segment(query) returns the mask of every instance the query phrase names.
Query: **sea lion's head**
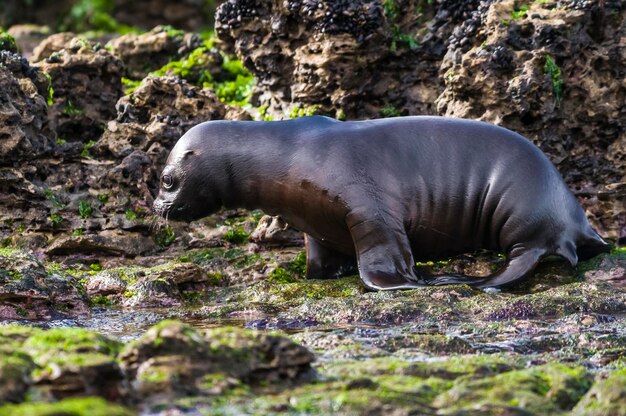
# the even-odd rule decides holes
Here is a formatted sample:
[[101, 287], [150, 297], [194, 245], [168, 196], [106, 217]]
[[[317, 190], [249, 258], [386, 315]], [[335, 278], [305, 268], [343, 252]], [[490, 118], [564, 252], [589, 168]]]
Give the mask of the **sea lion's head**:
[[215, 180], [221, 176], [212, 171], [218, 169], [209, 156], [211, 149], [210, 141], [201, 139], [197, 126], [182, 136], [171, 151], [160, 177], [159, 192], [154, 202], [154, 211], [163, 218], [175, 220], [190, 221], [196, 220], [211, 214], [218, 210], [221, 206], [218, 189]]

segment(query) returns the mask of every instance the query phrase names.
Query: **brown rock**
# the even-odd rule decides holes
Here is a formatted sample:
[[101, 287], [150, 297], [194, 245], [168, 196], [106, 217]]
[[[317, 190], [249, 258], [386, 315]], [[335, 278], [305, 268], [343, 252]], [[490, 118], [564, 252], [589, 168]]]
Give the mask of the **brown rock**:
[[29, 58], [33, 62], [39, 62], [50, 57], [53, 53], [61, 51], [67, 47], [72, 39], [76, 37], [76, 34], [69, 32], [62, 32], [60, 33], [56, 33], [49, 36], [40, 42], [33, 50], [32, 56]]
[[251, 235], [250, 240], [257, 243], [269, 246], [301, 246], [303, 243], [303, 237], [302, 233], [292, 228], [279, 217], [274, 217], [266, 215], [260, 219], [257, 227]]
[[54, 92], [50, 115], [51, 124], [59, 136], [68, 141], [81, 141], [85, 143], [97, 140], [103, 131], [106, 122], [115, 117], [115, 104], [122, 95], [121, 81], [122, 73], [122, 63], [109, 52], [100, 46], [82, 38], [73, 38], [63, 49], [50, 55], [46, 60], [38, 63], [38, 67], [50, 75]]
[[117, 119], [108, 123], [106, 132], [93, 148], [96, 155], [123, 159], [136, 149], [147, 153], [160, 174], [161, 165], [174, 144], [188, 129], [201, 122], [210, 120], [223, 119], [226, 113], [226, 107], [210, 90], [198, 88], [176, 77], [160, 77], [148, 76], [131, 94], [121, 98], [117, 104]]
[[181, 58], [202, 45], [202, 39], [195, 34], [179, 31], [163, 26], [157, 26], [149, 32], [141, 34], [129, 34], [113, 39], [106, 44], [113, 54], [122, 60], [128, 77], [134, 79], [142, 79], [150, 73], [160, 68], [169, 62], [177, 60]]

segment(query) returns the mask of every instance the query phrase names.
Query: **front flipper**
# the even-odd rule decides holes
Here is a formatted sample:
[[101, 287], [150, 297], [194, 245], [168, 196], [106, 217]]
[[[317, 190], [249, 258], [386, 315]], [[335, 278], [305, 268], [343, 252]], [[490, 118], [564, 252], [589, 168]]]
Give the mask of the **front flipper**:
[[460, 275], [438, 275], [421, 277], [420, 281], [427, 285], [439, 286], [441, 285], [466, 284], [478, 288], [503, 288], [519, 282], [529, 276], [538, 264], [540, 259], [546, 254], [546, 250], [538, 248], [528, 249], [518, 248], [512, 250], [504, 267], [495, 273], [486, 277], [475, 277]]
[[405, 230], [392, 220], [377, 220], [363, 219], [353, 215], [347, 218], [348, 225], [354, 242], [357, 255], [359, 273], [363, 283], [368, 289], [377, 290], [411, 289], [426, 286], [418, 283], [417, 279], [413, 272], [412, 266], [414, 262], [408, 239]]
[[345, 255], [329, 248], [325, 246], [318, 240], [305, 233], [306, 265], [306, 279], [326, 279], [355, 274], [357, 273], [357, 266], [355, 257]]

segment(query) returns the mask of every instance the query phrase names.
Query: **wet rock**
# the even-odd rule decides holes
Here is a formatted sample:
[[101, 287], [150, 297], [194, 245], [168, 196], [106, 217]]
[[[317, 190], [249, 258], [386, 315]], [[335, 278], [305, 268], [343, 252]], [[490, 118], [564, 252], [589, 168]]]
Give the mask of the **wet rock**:
[[85, 284], [85, 287], [90, 298], [107, 296], [110, 295], [119, 295], [124, 293], [128, 283], [118, 275], [120, 274], [104, 271], [91, 276]]
[[85, 287], [91, 298], [101, 301], [105, 298], [111, 303], [119, 303], [128, 308], [136, 309], [143, 308], [180, 306], [189, 297], [192, 301], [203, 292], [216, 285], [222, 283], [215, 275], [192, 263], [170, 263], [152, 267], [122, 267], [90, 273], [85, 273], [82, 277], [86, 280]]
[[83, 38], [74, 38], [61, 50], [52, 54], [46, 59], [37, 64], [39, 68], [49, 74], [54, 92], [50, 111], [52, 127], [56, 130], [58, 135], [67, 141], [81, 141], [85, 143], [97, 140], [104, 130], [105, 123], [115, 117], [115, 104], [122, 95], [121, 81], [122, 73], [122, 63], [99, 44], [95, 44]]
[[126, 294], [129, 297], [123, 301], [123, 306], [128, 307], [173, 307], [182, 305], [182, 297], [177, 285], [171, 279], [165, 278], [154, 278], [150, 277], [143, 277], [128, 286]]
[[79, 253], [98, 253], [110, 255], [125, 256], [134, 257], [140, 254], [155, 250], [155, 243], [151, 238], [137, 233], [123, 233], [114, 230], [112, 231], [104, 231], [98, 234], [75, 236], [62, 236], [50, 243], [46, 249], [46, 254], [51, 255], [63, 255]]
[[68, 276], [55, 273], [48, 273], [40, 261], [30, 254], [21, 251], [2, 249], [0, 253], [0, 318], [5, 319], [49, 319], [56, 316], [71, 316], [84, 315], [89, 313], [87, 301], [80, 289]]
[[27, 403], [16, 405], [9, 405], [0, 407], [0, 413], [18, 416], [47, 415], [67, 415], [118, 416], [132, 416], [137, 413], [119, 405], [109, 403], [104, 399], [97, 397], [85, 397], [83, 398], [71, 398], [52, 403]]
[[622, 370], [618, 370], [608, 375], [607, 379], [599, 379], [587, 393], [578, 403], [572, 411], [572, 415], [586, 415], [590, 416], [611, 415], [619, 416], [626, 415], [626, 371]]
[[607, 256], [603, 258], [594, 270], [587, 271], [583, 274], [586, 280], [595, 281], [605, 281], [617, 287], [623, 288], [626, 287], [626, 253], [622, 256]]
[[267, 246], [291, 246], [295, 245], [300, 246], [304, 243], [304, 239], [302, 233], [290, 227], [279, 217], [274, 217], [265, 215], [260, 219], [257, 227], [250, 236], [251, 241]]
[[449, 390], [433, 401], [434, 406], [446, 408], [444, 414], [455, 414], [472, 409], [478, 409], [486, 414], [524, 414], [523, 411], [547, 413], [557, 412], [571, 409], [591, 385], [591, 375], [581, 367], [570, 368], [560, 364], [552, 364], [544, 366], [533, 367], [529, 369], [507, 372], [502, 374], [477, 380], [466, 381], [460, 380]]
[[44, 397], [56, 400], [75, 395], [97, 395], [110, 399], [117, 399], [124, 395], [122, 382], [123, 376], [117, 363], [115, 357], [120, 347], [120, 343], [97, 333], [77, 328], [58, 328], [41, 332], [32, 336], [25, 341], [22, 347], [25, 352], [32, 356], [34, 361], [40, 368], [33, 377], [34, 384]]
[[215, 381], [233, 378], [247, 383], [270, 382], [292, 382], [309, 373], [313, 356], [309, 351], [285, 338], [256, 333], [236, 328], [222, 328], [210, 329], [202, 333], [179, 322], [171, 321], [164, 321], [145, 333], [141, 339], [127, 346], [120, 356], [122, 366], [134, 381], [133, 385], [140, 393], [167, 393], [177, 395], [203, 392], [208, 393], [215, 387]]
[[142, 79], [150, 73], [162, 67], [169, 62], [180, 59], [202, 45], [202, 39], [196, 34], [188, 33], [165, 26], [157, 26], [148, 32], [141, 34], [129, 34], [115, 38], [107, 43], [107, 48], [124, 63], [127, 77], [134, 79]]
[[68, 47], [72, 39], [76, 38], [76, 34], [69, 32], [61, 32], [50, 35], [40, 42], [33, 50], [32, 56], [30, 58], [31, 62], [39, 62], [49, 58], [53, 53], [58, 52]]

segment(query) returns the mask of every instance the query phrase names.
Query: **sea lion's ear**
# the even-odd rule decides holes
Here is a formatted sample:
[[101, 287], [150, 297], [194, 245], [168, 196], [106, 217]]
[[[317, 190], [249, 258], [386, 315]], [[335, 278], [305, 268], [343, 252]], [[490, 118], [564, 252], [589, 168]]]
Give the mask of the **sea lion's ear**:
[[193, 155], [196, 153], [192, 150], [189, 150], [185, 151], [183, 155], [183, 159], [185, 159], [191, 156], [192, 155]]

